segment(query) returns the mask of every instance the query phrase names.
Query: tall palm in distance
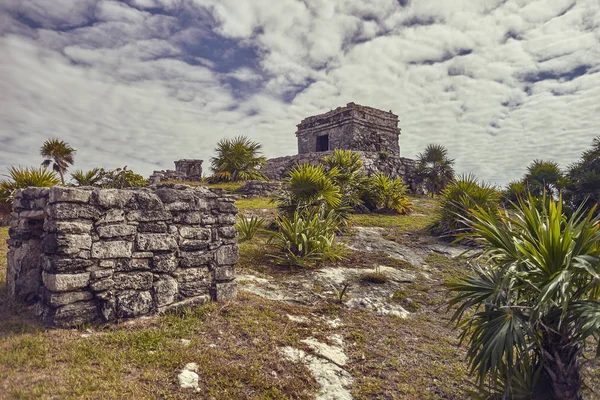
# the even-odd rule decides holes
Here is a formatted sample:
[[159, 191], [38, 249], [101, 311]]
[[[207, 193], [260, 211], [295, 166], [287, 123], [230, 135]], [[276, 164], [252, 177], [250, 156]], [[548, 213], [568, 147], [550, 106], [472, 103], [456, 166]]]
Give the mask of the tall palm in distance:
[[266, 158], [260, 155], [262, 147], [260, 143], [252, 141], [248, 138], [244, 136], [239, 136], [232, 139], [223, 139], [218, 142], [215, 150], [217, 155], [211, 158], [211, 166], [214, 172], [214, 180], [219, 181], [243, 181], [255, 179], [266, 179], [261, 171], [262, 166], [266, 163]]
[[558, 195], [563, 177], [558, 164], [554, 161], [538, 160], [534, 160], [531, 165], [528, 166], [526, 174], [524, 178], [524, 182], [532, 194], [536, 196], [542, 196], [544, 191], [552, 196], [556, 196]]
[[67, 143], [56, 138], [50, 138], [44, 142], [40, 150], [40, 154], [46, 159], [41, 164], [47, 169], [51, 164], [53, 170], [59, 174], [62, 184], [65, 184], [64, 176], [69, 166], [74, 164], [74, 157], [76, 150]]
[[448, 157], [448, 151], [443, 145], [437, 144], [428, 144], [423, 152], [418, 155], [417, 160], [417, 168], [416, 172], [419, 179], [425, 186], [428, 192], [433, 196], [440, 193], [454, 178], [454, 160]]

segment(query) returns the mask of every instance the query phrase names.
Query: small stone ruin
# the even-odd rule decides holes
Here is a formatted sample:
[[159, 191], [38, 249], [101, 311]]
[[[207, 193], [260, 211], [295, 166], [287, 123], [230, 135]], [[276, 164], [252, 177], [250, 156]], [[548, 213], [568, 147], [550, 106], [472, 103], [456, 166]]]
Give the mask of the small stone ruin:
[[250, 180], [245, 183], [238, 191], [247, 197], [271, 197], [277, 195], [277, 193], [281, 191], [282, 187], [281, 182], [274, 181], [270, 181]]
[[72, 188], [62, 187], [22, 189], [16, 193], [10, 222], [7, 279], [9, 293], [18, 300], [34, 305], [45, 324], [61, 327], [73, 326], [84, 323], [111, 322], [160, 312], [184, 305], [232, 299], [236, 294], [235, 267], [238, 259], [237, 232], [234, 226], [237, 211], [232, 198], [220, 194], [218, 190], [174, 184], [164, 184], [147, 188], [125, 189]]
[[170, 170], [154, 171], [152, 175], [149, 178], [149, 184], [155, 184], [166, 181], [195, 182], [200, 182], [202, 179], [202, 168], [203, 160], [193, 159], [182, 159], [174, 162], [176, 170]]

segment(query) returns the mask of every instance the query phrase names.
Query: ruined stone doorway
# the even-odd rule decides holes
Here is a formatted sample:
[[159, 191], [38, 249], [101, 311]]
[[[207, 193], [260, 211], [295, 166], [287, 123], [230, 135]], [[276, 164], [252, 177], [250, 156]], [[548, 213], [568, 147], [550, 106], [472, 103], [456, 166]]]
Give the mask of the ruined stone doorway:
[[327, 135], [317, 136], [316, 150], [317, 152], [321, 152], [328, 151], [329, 149], [329, 136]]

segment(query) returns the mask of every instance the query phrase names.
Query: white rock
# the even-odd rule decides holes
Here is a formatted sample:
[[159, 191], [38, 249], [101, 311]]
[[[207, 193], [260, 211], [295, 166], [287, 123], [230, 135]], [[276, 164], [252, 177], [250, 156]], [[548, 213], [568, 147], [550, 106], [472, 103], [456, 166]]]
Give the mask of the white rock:
[[180, 341], [183, 346], [186, 347], [190, 346], [191, 344], [191, 340], [187, 339], [181, 339]]
[[199, 391], [199, 386], [198, 381], [199, 377], [197, 373], [198, 367], [197, 363], [188, 363], [182, 370], [178, 376], [179, 384], [181, 388], [191, 388]]
[[[347, 357], [342, 347], [335, 346], [331, 346], [327, 344], [318, 341], [314, 338], [308, 338], [300, 341], [306, 344], [320, 356], [340, 366], [345, 365], [347, 361]], [[336, 340], [338, 343], [342, 340], [337, 334]]]

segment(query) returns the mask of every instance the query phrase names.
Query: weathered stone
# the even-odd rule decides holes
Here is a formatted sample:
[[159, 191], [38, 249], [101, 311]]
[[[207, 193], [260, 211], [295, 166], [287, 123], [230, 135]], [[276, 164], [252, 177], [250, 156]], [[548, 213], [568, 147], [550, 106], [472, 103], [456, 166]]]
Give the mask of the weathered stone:
[[146, 270], [150, 269], [150, 258], [132, 258], [130, 259], [122, 259], [118, 260], [116, 264], [115, 271], [127, 271]]
[[281, 182], [275, 182], [255, 180], [250, 180], [245, 183], [238, 191], [242, 193], [249, 197], [269, 197], [273, 196], [278, 193], [281, 189]]
[[210, 272], [208, 268], [204, 267], [205, 268], [191, 268], [178, 270], [176, 273], [177, 279], [179, 283], [179, 291], [183, 296], [188, 297], [208, 293], [209, 289], [209, 284]]
[[221, 199], [218, 203], [217, 209], [221, 212], [226, 213], [233, 213], [233, 214], [237, 213], [237, 207], [233, 204], [233, 200], [225, 199]]
[[99, 262], [99, 266], [102, 268], [109, 268], [114, 269], [116, 264], [116, 261], [114, 260], [100, 260]]
[[91, 221], [67, 221], [45, 220], [43, 227], [44, 231], [51, 233], [56, 232], [60, 232], [64, 234], [90, 234], [93, 225]]
[[136, 227], [131, 225], [123, 224], [118, 224], [116, 225], [106, 225], [98, 226], [97, 231], [99, 238], [111, 238], [129, 236], [136, 234]]
[[42, 279], [45, 286], [48, 290], [55, 292], [65, 292], [72, 291], [84, 288], [90, 283], [90, 273], [88, 272], [73, 274], [52, 274], [44, 271], [42, 274]]
[[132, 253], [132, 258], [152, 258], [154, 255], [154, 253], [149, 251], [137, 251]]
[[162, 272], [163, 273], [172, 273], [178, 266], [178, 260], [172, 252], [168, 254], [162, 254], [154, 256], [152, 262], [152, 270], [158, 273]]
[[166, 234], [156, 234], [149, 233], [145, 234], [138, 234], [136, 238], [136, 245], [138, 250], [143, 251], [164, 251], [175, 250], [177, 247], [177, 243], [175, 239], [172, 235]]
[[90, 267], [94, 266], [97, 262], [93, 260], [73, 258], [68, 256], [59, 256], [43, 255], [41, 258], [41, 265], [46, 272], [53, 273], [65, 273], [82, 272]]
[[114, 288], [114, 280], [111, 278], [106, 278], [91, 283], [90, 288], [95, 292], [100, 292], [112, 289]]
[[88, 204], [66, 203], [57, 203], [49, 205], [46, 209], [48, 216], [54, 219], [68, 220], [97, 219], [100, 213], [96, 208]]
[[114, 284], [113, 288], [117, 290], [125, 290], [129, 289], [134, 290], [148, 290], [152, 287], [153, 277], [152, 273], [148, 272], [134, 272], [132, 273], [125, 273], [115, 274], [113, 277]]
[[43, 250], [40, 242], [36, 241], [23, 242], [20, 247], [12, 247], [9, 251], [7, 257], [7, 281], [8, 293], [20, 301], [25, 302], [34, 301], [39, 294], [40, 287], [42, 283], [41, 275], [42, 269], [41, 257]]
[[139, 223], [138, 228], [138, 232], [143, 233], [163, 233], [167, 232], [167, 227], [166, 223], [161, 221], [156, 221], [158, 222], [143, 222]]
[[133, 243], [125, 241], [104, 241], [102, 242], [97, 242], [92, 244], [92, 248], [91, 253], [92, 258], [106, 259], [107, 258], [130, 258], [133, 250]]
[[92, 280], [98, 280], [110, 277], [112, 277], [114, 273], [112, 269], [102, 269], [100, 270], [95, 270], [90, 272], [91, 276], [90, 274]]
[[209, 240], [211, 236], [210, 229], [202, 227], [181, 226], [179, 229], [179, 233], [181, 237], [185, 239], [204, 240]]
[[131, 199], [133, 195], [131, 191], [120, 190], [116, 189], [95, 189], [92, 198], [92, 202], [104, 208], [113, 208], [120, 209], [124, 207]]
[[191, 225], [203, 223], [203, 220], [207, 215], [197, 211], [190, 212], [184, 212], [178, 213], [173, 216], [173, 222], [181, 224], [187, 224]]
[[237, 237], [238, 233], [237, 229], [235, 227], [231, 226], [226, 226], [228, 227], [219, 227], [218, 229], [218, 233], [220, 237], [231, 239]]
[[216, 256], [216, 261], [218, 265], [232, 265], [238, 263], [238, 249], [237, 245], [229, 245], [225, 246], [222, 246], [217, 249]]
[[102, 214], [97, 223], [97, 225], [112, 223], [124, 222], [125, 220], [125, 214], [124, 210], [118, 209], [112, 209], [105, 212], [107, 213]]
[[180, 249], [184, 251], [191, 251], [204, 250], [208, 248], [209, 246], [209, 242], [202, 240], [181, 240], [179, 246]]
[[126, 217], [128, 221], [150, 222], [157, 221], [167, 221], [171, 219], [171, 214], [167, 211], [162, 210], [158, 211], [145, 210], [136, 210], [128, 212]]
[[133, 198], [127, 203], [127, 207], [134, 209], [149, 211], [163, 211], [164, 207], [163, 203], [157, 195], [149, 191], [144, 190], [140, 191], [133, 191]]
[[87, 190], [83, 190], [75, 188], [61, 187], [59, 186], [55, 186], [49, 189], [49, 203], [51, 204], [59, 202], [82, 203], [88, 203], [89, 199], [90, 199], [91, 191]]
[[[176, 170], [158, 171], [154, 171], [149, 180], [153, 184], [166, 181], [202, 181], [202, 166], [203, 160], [189, 160], [185, 159], [181, 160], [175, 161]], [[178, 189], [182, 189], [182, 185], [169, 184], [166, 188]], [[160, 186], [166, 186], [165, 184]]]
[[157, 306], [159, 307], [171, 304], [176, 300], [178, 292], [178, 285], [177, 281], [173, 277], [166, 276], [161, 279], [155, 282], [154, 283], [154, 290]]
[[98, 308], [103, 321], [107, 322], [116, 320], [117, 316], [116, 311], [116, 299], [111, 295], [103, 299], [101, 299]]
[[19, 218], [38, 220], [44, 220], [45, 214], [44, 209], [39, 209], [41, 210], [35, 210], [23, 211], [19, 213]]
[[48, 299], [50, 306], [62, 306], [80, 301], [91, 300], [93, 297], [92, 293], [88, 291], [78, 291], [76, 292], [54, 293], [49, 294]]
[[117, 316], [120, 318], [129, 318], [147, 314], [151, 312], [153, 308], [153, 304], [152, 297], [149, 291], [143, 291], [141, 292], [137, 292], [121, 294], [117, 296]]
[[95, 301], [83, 301], [66, 305], [52, 312], [50, 319], [50, 323], [58, 327], [66, 328], [89, 323], [92, 323], [97, 320], [99, 316], [97, 307]]
[[77, 254], [82, 250], [90, 250], [92, 243], [91, 236], [88, 234], [62, 234], [54, 233], [46, 236], [43, 241], [44, 251], [48, 254], [53, 254], [72, 255]]
[[235, 298], [237, 291], [237, 284], [234, 282], [216, 282], [211, 289], [211, 294], [214, 300], [219, 302], [232, 300]]
[[213, 269], [213, 280], [216, 281], [230, 281], [234, 279], [235, 277], [235, 267], [233, 266], [219, 266]]
[[180, 266], [186, 268], [191, 268], [195, 267], [206, 266], [215, 260], [215, 256], [214, 252], [206, 252], [202, 251], [190, 252], [185, 252], [183, 251], [179, 253], [180, 261]]
[[[231, 225], [235, 224], [236, 220], [236, 216], [233, 214], [218, 214], [216, 217], [217, 223], [221, 224], [222, 225]], [[208, 224], [208, 222], [205, 223]]]

